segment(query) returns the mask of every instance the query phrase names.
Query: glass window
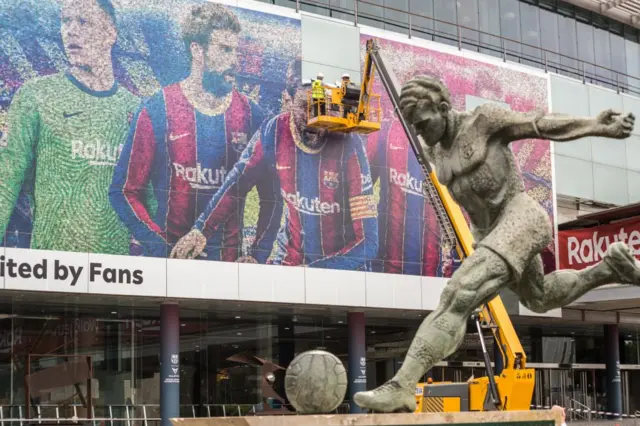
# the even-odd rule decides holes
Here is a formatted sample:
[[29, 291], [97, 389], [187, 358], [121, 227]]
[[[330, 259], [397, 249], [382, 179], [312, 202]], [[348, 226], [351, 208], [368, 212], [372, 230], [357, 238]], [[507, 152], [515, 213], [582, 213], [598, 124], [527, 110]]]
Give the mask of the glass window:
[[557, 72], [557, 68], [560, 63], [560, 56], [556, 54], [559, 53], [559, 39], [558, 18], [557, 14], [541, 8], [540, 11], [541, 47], [547, 51], [547, 62], [549, 65], [550, 70]]
[[384, 0], [384, 21], [385, 19], [384, 29], [404, 34], [408, 34], [408, 16], [409, 0]]
[[626, 74], [635, 78], [629, 78], [628, 84], [635, 88], [635, 93], [640, 93], [640, 44], [629, 40], [625, 40], [625, 48], [627, 61], [626, 62]]
[[300, 3], [300, 9], [303, 11], [319, 15], [330, 16], [330, 0], [316, 0], [313, 5], [303, 2]]
[[457, 30], [455, 24], [457, 22], [456, 11], [456, 2], [451, 0], [444, 1], [440, 0], [436, 0], [434, 3], [434, 10], [435, 18], [441, 22], [435, 22], [435, 30], [436, 34], [435, 41], [446, 44], [457, 46]]
[[295, 9], [296, 5], [295, 0], [274, 0], [276, 1], [269, 0], [268, 3], [270, 3], [274, 4], [278, 6], [282, 6]]
[[412, 36], [420, 37], [424, 39], [433, 40], [434, 28], [434, 7], [433, 0], [409, 0], [409, 10], [411, 14]]
[[575, 18], [579, 21], [585, 23], [590, 23], [592, 14], [591, 11], [590, 11], [579, 7], [574, 9], [575, 11]]
[[366, 3], [358, 2], [358, 23], [362, 25], [383, 29], [385, 28], [384, 17], [383, 0], [371, 0]]
[[606, 29], [594, 28], [594, 46], [595, 54], [596, 74], [601, 83], [615, 88], [615, 82], [613, 78], [614, 77], [611, 72], [606, 69], [611, 69], [611, 55], [610, 34]]
[[542, 339], [542, 362], [549, 363], [576, 363], [576, 343], [574, 339], [570, 337], [560, 337], [544, 336]]
[[535, 6], [524, 3], [521, 3], [520, 8], [520, 15], [522, 38], [522, 42], [531, 46], [522, 46], [523, 63], [533, 66], [539, 67], [543, 66], [542, 60], [542, 54], [539, 48], [541, 45], [541, 41], [539, 15], [539, 9]]
[[581, 74], [578, 62], [575, 58], [578, 58], [577, 32], [575, 19], [570, 17], [559, 15], [558, 19], [559, 29], [559, 44], [561, 57], [560, 58], [560, 62], [566, 70], [560, 73], [574, 78], [581, 78]]
[[640, 364], [640, 341], [638, 335], [627, 335], [623, 340], [621, 354], [621, 364]]
[[354, 0], [330, 0], [331, 10], [331, 17], [348, 21], [354, 21]]
[[[627, 79], [623, 74], [627, 73], [625, 45], [625, 41], [621, 35], [610, 34], [611, 52], [611, 67], [615, 72], [621, 73], [616, 76], [613, 76], [614, 81], [617, 81], [620, 87], [625, 87], [627, 83]], [[638, 58], [636, 62], [640, 61]]]
[[[517, 0], [500, 0], [500, 15], [501, 33], [502, 37], [519, 42], [521, 39], [520, 16], [520, 2]], [[515, 56], [513, 54], [519, 54], [521, 51], [521, 45], [518, 43], [510, 41], [505, 41], [508, 58], [512, 60], [519, 61], [519, 55]]]
[[479, 35], [478, 31], [479, 27], [478, 18], [478, 0], [457, 0], [458, 14], [458, 24], [462, 27], [467, 27], [461, 29], [461, 35], [464, 48], [469, 50], [478, 51]]
[[559, 1], [556, 5], [557, 5], [557, 10], [558, 14], [564, 16], [569, 17], [574, 16], [575, 12], [575, 7], [567, 2], [563, 1]]
[[594, 46], [594, 38], [593, 27], [587, 24], [578, 21], [576, 24], [577, 31], [578, 51], [578, 57], [581, 61], [585, 61], [582, 64], [585, 76], [587, 81], [591, 81], [595, 76], [595, 67], [591, 64], [595, 63]]
[[500, 36], [500, 23], [499, 0], [479, 0], [479, 28], [482, 33], [480, 35], [480, 42], [481, 48], [479, 52], [499, 57], [502, 57], [501, 39], [494, 36]]

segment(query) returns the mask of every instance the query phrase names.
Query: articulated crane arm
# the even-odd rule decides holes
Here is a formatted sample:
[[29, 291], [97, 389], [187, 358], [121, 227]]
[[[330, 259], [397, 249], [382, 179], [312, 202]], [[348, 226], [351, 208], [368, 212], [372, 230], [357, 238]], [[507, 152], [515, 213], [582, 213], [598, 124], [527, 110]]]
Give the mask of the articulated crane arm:
[[[477, 379], [475, 383], [479, 396], [488, 390], [488, 395], [481, 401], [482, 407], [476, 405], [475, 409], [492, 409], [487, 405], [492, 405], [501, 410], [529, 410], [533, 389], [533, 370], [526, 369], [526, 356], [500, 297], [499, 296], [484, 305], [477, 314], [476, 323], [484, 354], [488, 377]], [[370, 38], [367, 42], [367, 52], [365, 60], [359, 112], [365, 107], [372, 80], [373, 69], [377, 68], [382, 84], [388, 93], [395, 112], [403, 127], [419, 163], [428, 179], [425, 183], [444, 236], [443, 240], [447, 250], [455, 247], [461, 259], [473, 254], [473, 236], [459, 206], [453, 201], [446, 187], [440, 184], [434, 171], [426, 158], [420, 138], [400, 113], [398, 84], [393, 73], [385, 64], [375, 40]], [[504, 368], [499, 377], [494, 376], [489, 357], [482, 336], [482, 328], [491, 328], [502, 358]]]

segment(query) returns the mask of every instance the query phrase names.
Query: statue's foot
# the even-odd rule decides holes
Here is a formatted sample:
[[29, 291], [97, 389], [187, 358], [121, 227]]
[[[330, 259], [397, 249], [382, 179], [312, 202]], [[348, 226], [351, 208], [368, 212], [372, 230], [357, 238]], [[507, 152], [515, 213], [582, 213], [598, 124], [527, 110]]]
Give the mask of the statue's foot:
[[623, 284], [640, 285], [640, 262], [637, 261], [626, 244], [622, 242], [617, 242], [610, 245], [604, 259], [607, 263], [614, 271], [618, 275], [617, 283]]
[[415, 388], [411, 389], [402, 386], [397, 382], [392, 380], [373, 390], [364, 392], [359, 392], [354, 395], [354, 400], [356, 404], [362, 408], [368, 409], [373, 412], [387, 413], [410, 412], [414, 412], [416, 408]]

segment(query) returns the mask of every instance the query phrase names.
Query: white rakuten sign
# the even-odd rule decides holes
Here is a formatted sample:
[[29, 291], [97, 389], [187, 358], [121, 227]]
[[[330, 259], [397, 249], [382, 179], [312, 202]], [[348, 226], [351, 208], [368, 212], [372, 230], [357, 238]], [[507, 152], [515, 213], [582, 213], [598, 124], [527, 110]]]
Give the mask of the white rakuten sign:
[[567, 230], [558, 232], [559, 244], [559, 263], [561, 269], [581, 269], [599, 262], [602, 260], [610, 244], [620, 241], [628, 245], [635, 256], [640, 258], [640, 218], [635, 218], [623, 222], [576, 230]]

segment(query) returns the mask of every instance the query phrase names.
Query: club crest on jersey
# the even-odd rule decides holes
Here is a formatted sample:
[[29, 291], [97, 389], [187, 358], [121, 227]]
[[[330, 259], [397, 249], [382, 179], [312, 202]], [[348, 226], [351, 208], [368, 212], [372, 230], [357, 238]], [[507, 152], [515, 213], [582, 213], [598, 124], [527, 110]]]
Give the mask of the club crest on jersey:
[[231, 132], [232, 139], [231, 140], [231, 145], [234, 150], [239, 153], [243, 151], [246, 147], [248, 143], [248, 141], [247, 134], [242, 132]]
[[324, 186], [330, 189], [334, 190], [338, 188], [339, 184], [339, 176], [337, 172], [334, 172], [326, 170], [324, 171], [323, 182]]
[[371, 174], [361, 174], [361, 179], [362, 191], [368, 191], [373, 188], [373, 183]]

